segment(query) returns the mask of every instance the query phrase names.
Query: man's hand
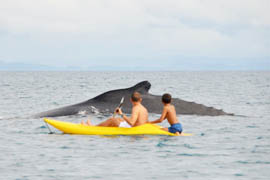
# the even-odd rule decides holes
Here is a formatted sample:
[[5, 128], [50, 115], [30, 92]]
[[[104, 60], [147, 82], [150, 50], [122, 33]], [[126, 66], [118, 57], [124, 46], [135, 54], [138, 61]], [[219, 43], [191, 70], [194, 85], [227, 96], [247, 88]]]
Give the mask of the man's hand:
[[122, 115], [123, 114], [121, 108], [117, 108], [115, 111], [117, 114]]

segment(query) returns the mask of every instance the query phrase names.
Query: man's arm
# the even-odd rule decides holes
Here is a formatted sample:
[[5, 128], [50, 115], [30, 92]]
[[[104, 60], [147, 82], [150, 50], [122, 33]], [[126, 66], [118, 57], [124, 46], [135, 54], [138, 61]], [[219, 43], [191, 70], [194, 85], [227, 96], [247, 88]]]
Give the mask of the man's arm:
[[139, 112], [137, 108], [133, 108], [132, 111], [131, 117], [130, 118], [125, 115], [123, 115], [123, 119], [130, 125], [133, 127], [135, 124], [138, 118]]
[[118, 114], [122, 116], [122, 117], [127, 123], [133, 127], [135, 124], [138, 118], [139, 112], [137, 109], [138, 108], [132, 108], [132, 113], [130, 118], [123, 114], [121, 109], [118, 109]]
[[160, 123], [164, 120], [165, 120], [167, 113], [167, 109], [165, 108], [163, 108], [163, 110], [162, 114], [160, 118], [154, 121], [148, 122], [152, 124], [158, 123]]

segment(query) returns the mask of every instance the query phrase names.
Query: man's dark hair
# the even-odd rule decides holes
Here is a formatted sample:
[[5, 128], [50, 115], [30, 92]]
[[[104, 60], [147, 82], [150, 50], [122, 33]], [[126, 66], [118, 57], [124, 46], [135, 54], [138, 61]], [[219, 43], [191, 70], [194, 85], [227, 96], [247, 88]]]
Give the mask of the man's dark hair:
[[141, 94], [138, 92], [134, 92], [133, 94], [132, 92], [131, 99], [133, 102], [138, 102], [141, 98]]
[[171, 95], [167, 93], [163, 95], [162, 98], [162, 102], [166, 104], [171, 103]]

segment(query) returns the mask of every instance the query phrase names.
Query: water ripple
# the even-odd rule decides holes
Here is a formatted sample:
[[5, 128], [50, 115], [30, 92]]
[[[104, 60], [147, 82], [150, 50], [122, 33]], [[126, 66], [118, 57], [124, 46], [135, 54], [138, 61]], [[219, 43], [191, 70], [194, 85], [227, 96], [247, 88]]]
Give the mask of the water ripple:
[[185, 147], [189, 149], [198, 149], [196, 147], [189, 144], [184, 144], [184, 148]]
[[[270, 72], [133, 72], [0, 72], [0, 120], [0, 137], [1, 160], [0, 171], [1, 177], [7, 179], [83, 179], [108, 179], [112, 180], [125, 179], [242, 179], [248, 180], [259, 179], [269, 180], [270, 128], [270, 111], [269, 95]], [[193, 101], [218, 108], [237, 114], [244, 114], [244, 117], [236, 116], [220, 116], [216, 117], [179, 115], [179, 119], [182, 123], [186, 131], [196, 134], [190, 138], [178, 137], [154, 136], [88, 136], [66, 135], [54, 129], [57, 134], [49, 135], [44, 122], [40, 119], [23, 118], [32, 114], [64, 105], [77, 103], [86, 100], [106, 91], [113, 89], [127, 87], [147, 78], [152, 84], [151, 94], [159, 94], [170, 92], [175, 97], [189, 101]], [[91, 120], [96, 124], [107, 118], [111, 115], [99, 113], [59, 117], [59, 120], [71, 122], [79, 122], [91, 116]], [[160, 114], [150, 114], [149, 120], [157, 119]], [[160, 125], [167, 127], [169, 123], [165, 121]]]
[[193, 153], [180, 153], [176, 155], [179, 156], [189, 156], [192, 157], [190, 156], [201, 157], [205, 157], [209, 155], [205, 154]]

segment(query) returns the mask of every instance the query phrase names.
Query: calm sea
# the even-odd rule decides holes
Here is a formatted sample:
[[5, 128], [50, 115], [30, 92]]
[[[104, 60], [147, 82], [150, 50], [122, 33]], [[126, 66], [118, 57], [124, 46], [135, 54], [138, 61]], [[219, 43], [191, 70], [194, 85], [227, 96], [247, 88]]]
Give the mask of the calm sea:
[[[108, 179], [112, 180], [127, 179], [199, 179], [203, 180], [232, 179], [247, 180], [270, 179], [270, 72], [0, 72], [0, 179], [11, 180], [19, 179], [23, 180], [56, 179], [63, 180], [76, 179]], [[39, 112], [83, 101], [109, 90], [128, 87], [144, 80], [148, 80], [152, 83], [151, 93], [160, 95], [167, 91], [178, 98], [220, 108], [227, 112], [234, 113], [242, 116], [221, 116], [217, 117], [199, 116], [178, 116], [184, 127], [184, 132], [193, 133], [193, 137], [139, 136], [117, 136], [113, 137], [65, 135], [54, 129], [56, 134], [51, 135], [42, 120], [27, 118], [31, 115]], [[99, 114], [82, 115], [56, 118], [64, 121], [77, 122], [91, 118], [95, 124], [107, 118]], [[154, 120], [159, 114], [151, 114], [150, 119]], [[162, 126], [168, 126], [168, 122], [164, 122]]]

